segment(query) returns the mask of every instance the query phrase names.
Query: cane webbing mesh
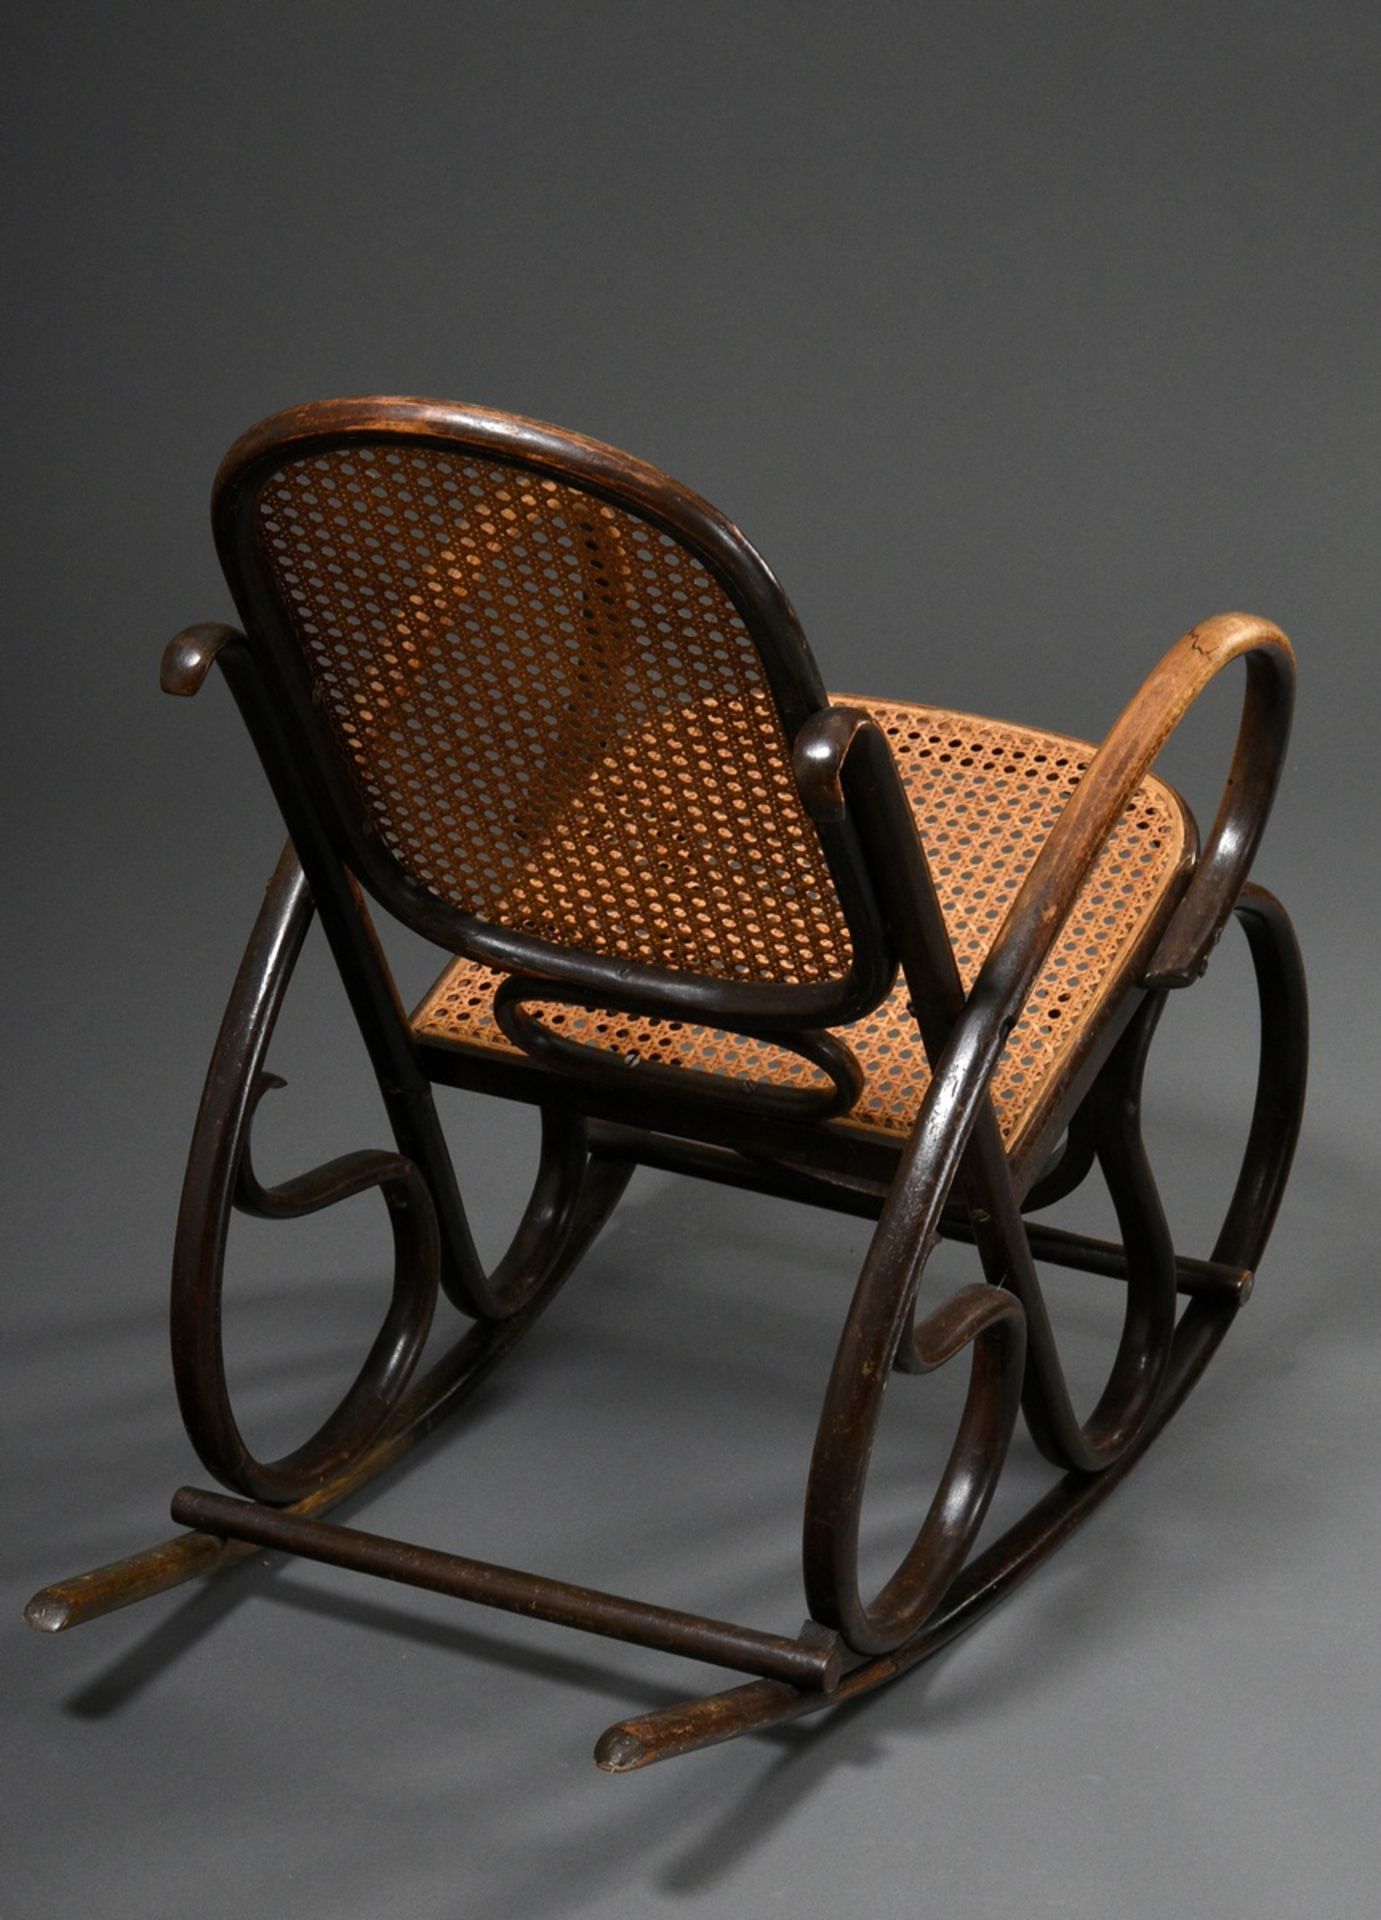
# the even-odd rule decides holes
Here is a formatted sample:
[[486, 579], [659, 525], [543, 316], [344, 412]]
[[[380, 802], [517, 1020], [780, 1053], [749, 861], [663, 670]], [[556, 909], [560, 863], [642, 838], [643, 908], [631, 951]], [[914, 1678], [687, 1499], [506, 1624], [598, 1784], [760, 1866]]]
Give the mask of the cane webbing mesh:
[[257, 501], [258, 525], [282, 601], [309, 664], [320, 706], [372, 827], [408, 874], [442, 900], [505, 928], [568, 946], [729, 980], [810, 984], [843, 978], [851, 950], [836, 895], [792, 778], [787, 744], [755, 645], [722, 587], [692, 553], [652, 525], [573, 486], [452, 450], [363, 444], [300, 458], [273, 473]]
[[[846, 704], [866, 707], [887, 733], [918, 820], [966, 991], [971, 985], [1022, 880], [1094, 751], [1065, 737], [940, 710], [838, 696]], [[1152, 778], [1142, 785], [1085, 884], [1002, 1055], [993, 1092], [1004, 1137], [1012, 1146], [1038, 1119], [1064, 1065], [1081, 1049], [1150, 927], [1185, 851], [1186, 821], [1175, 794]], [[824, 1084], [807, 1062], [763, 1043], [690, 1025], [535, 1004], [545, 1024], [570, 1037], [636, 1059], [782, 1085]], [[864, 1070], [866, 1085], [846, 1124], [889, 1138], [906, 1133], [917, 1113], [929, 1076], [917, 1028], [901, 983], [876, 1011], [840, 1031]], [[463, 960], [446, 969], [414, 1017], [415, 1030], [430, 1041], [514, 1052], [493, 1021], [491, 998], [501, 976]]]

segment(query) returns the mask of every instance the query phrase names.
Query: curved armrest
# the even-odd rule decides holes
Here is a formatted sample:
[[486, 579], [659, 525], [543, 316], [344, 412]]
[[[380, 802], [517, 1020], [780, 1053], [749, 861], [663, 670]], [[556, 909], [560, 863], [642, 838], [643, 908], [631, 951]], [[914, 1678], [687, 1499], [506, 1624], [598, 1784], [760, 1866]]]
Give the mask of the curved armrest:
[[225, 644], [243, 639], [240, 631], [223, 623], [205, 622], [194, 624], [182, 630], [165, 647], [160, 666], [160, 685], [163, 692], [189, 698], [199, 691], [217, 656]]
[[1224, 613], [1188, 631], [1160, 661], [1111, 729], [1049, 835], [1013, 903], [970, 995], [970, 1002], [1000, 1007], [1000, 1020], [1013, 1022], [1085, 879], [1134, 793], [1177, 725], [1211, 680], [1234, 659], [1244, 657], [1248, 674], [1241, 723], [1218, 812], [1190, 880], [1143, 979], [1157, 988], [1184, 984], [1200, 973], [1248, 875], [1278, 783], [1293, 705], [1294, 656], [1285, 634], [1266, 620]]
[[[1294, 667], [1290, 643], [1272, 623], [1239, 614], [1223, 614], [1189, 631], [1160, 661], [1114, 725], [1054, 825], [1010, 909], [970, 992], [964, 996], [944, 927], [924, 916], [914, 929], [942, 1003], [934, 1010], [916, 1002], [934, 1073], [907, 1156], [958, 1156], [1002, 1047], [1085, 879], [1171, 733], [1208, 683], [1234, 658], [1246, 659], [1247, 685], [1241, 724], [1219, 811], [1188, 886], [1173, 912], [1142, 982], [1149, 987], [1170, 987], [1195, 978], [1237, 899], [1264, 828], [1280, 772], [1293, 703]], [[816, 818], [838, 818], [855, 794], [881, 825], [890, 889], [917, 899], [923, 896], [924, 855], [909, 805], [902, 796], [885, 738], [865, 711], [840, 706], [816, 715], [797, 736], [794, 759], [802, 799]]]
[[1191, 631], [1181, 643], [1203, 660], [1202, 672], [1167, 725], [1154, 753], [1221, 667], [1238, 656], [1245, 658], [1247, 682], [1234, 752], [1215, 819], [1189, 885], [1156, 950], [1144, 979], [1149, 987], [1183, 986], [1202, 973], [1247, 881], [1280, 780], [1293, 712], [1295, 680], [1294, 653], [1286, 636], [1269, 621], [1225, 613]]

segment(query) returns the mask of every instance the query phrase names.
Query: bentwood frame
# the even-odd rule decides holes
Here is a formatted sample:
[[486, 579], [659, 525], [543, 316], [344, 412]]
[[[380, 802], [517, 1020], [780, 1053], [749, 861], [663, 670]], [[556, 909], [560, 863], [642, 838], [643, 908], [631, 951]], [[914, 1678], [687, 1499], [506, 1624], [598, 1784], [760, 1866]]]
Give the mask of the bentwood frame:
[[[1268, 621], [1226, 614], [1195, 627], [1162, 659], [1087, 764], [1054, 754], [1065, 786], [964, 977], [922, 818], [875, 707], [829, 699], [783, 591], [736, 528], [665, 475], [595, 442], [503, 415], [415, 400], [336, 401], [277, 416], [242, 439], [223, 463], [213, 506], [217, 543], [244, 625], [189, 627], [166, 649], [163, 687], [190, 696], [216, 666], [232, 687], [290, 834], [232, 990], [197, 1119], [175, 1246], [171, 1336], [179, 1406], [197, 1454], [236, 1498], [184, 1488], [174, 1497], [175, 1538], [36, 1595], [28, 1618], [54, 1632], [160, 1592], [268, 1546], [693, 1657], [752, 1676], [745, 1684], [609, 1728], [595, 1757], [618, 1772], [836, 1703], [891, 1679], [962, 1631], [1033, 1569], [1121, 1479], [1183, 1401], [1248, 1296], [1290, 1169], [1306, 1079], [1306, 1003], [1299, 953], [1283, 908], [1248, 877], [1279, 777], [1294, 691], [1290, 644]], [[804, 1504], [805, 1627], [796, 1635], [765, 1632], [367, 1534], [322, 1518], [441, 1422], [541, 1314], [607, 1218], [638, 1163], [876, 1219], [825, 1392]], [[392, 1300], [359, 1374], [324, 1426], [284, 1459], [255, 1459], [235, 1422], [221, 1345], [222, 1268], [233, 1211], [290, 1219], [377, 1187], [396, 1246]], [[1174, 1250], [1140, 1136], [1141, 1071], [1169, 994], [1195, 982], [1234, 913], [1247, 933], [1262, 1034], [1251, 1132], [1218, 1238], [1204, 1259]], [[1019, 1127], [1004, 1121], [995, 1091], [1012, 1038], [1136, 808], [1163, 743], [1208, 683], [1239, 658], [1246, 673], [1241, 726], [1219, 809], [1201, 848], [1182, 802], [1158, 788], [1160, 862], [1030, 1096]], [[321, 920], [382, 1093], [394, 1141], [265, 1187], [249, 1153], [275, 1023], [313, 918]], [[873, 1438], [890, 1372], [932, 1370], [969, 1349], [970, 1383], [950, 1457], [912, 1546], [878, 1594], [859, 1589], [859, 1526]], [[543, 1127], [536, 1184], [508, 1251], [490, 1272], [479, 1261], [432, 1101], [438, 1083], [536, 1103]], [[1074, 1412], [1034, 1260], [1107, 1276], [1126, 1290], [1121, 1339], [1104, 1393], [1087, 1421]], [[450, 955], [490, 1026], [455, 1035], [438, 1015], [405, 1016], [366, 903], [371, 900]], [[881, 1017], [915, 1057], [918, 1093], [891, 1133], [858, 1123], [863, 1022]], [[1019, 1414], [1059, 1476], [1027, 1516], [973, 1552]], [[1097, 1162], [1116, 1206], [1121, 1243], [1093, 1240], [1030, 1219], [1074, 1190]], [[939, 1239], [972, 1242], [984, 1276], [931, 1305], [920, 1297], [922, 1270]], [[415, 1378], [440, 1289], [474, 1324], [448, 1353]], [[601, 921], [591, 874], [616, 902]]]

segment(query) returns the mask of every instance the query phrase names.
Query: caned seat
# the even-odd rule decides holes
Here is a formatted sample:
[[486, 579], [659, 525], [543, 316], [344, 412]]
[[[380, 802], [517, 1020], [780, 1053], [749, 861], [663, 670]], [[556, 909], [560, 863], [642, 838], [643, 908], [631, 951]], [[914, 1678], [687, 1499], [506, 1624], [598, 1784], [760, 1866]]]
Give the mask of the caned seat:
[[[1096, 749], [1066, 736], [929, 706], [835, 695], [834, 702], [867, 711], [889, 740], [927, 852], [964, 987], [970, 989], [1022, 881]], [[1004, 1049], [991, 1086], [999, 1124], [1010, 1151], [1036, 1136], [1054, 1091], [1077, 1065], [1146, 946], [1196, 845], [1195, 825], [1179, 795], [1154, 776], [1142, 782], [1083, 889]], [[573, 1041], [614, 1052], [626, 1061], [694, 1069], [756, 1084], [808, 1087], [823, 1079], [809, 1061], [738, 1032], [553, 1003], [543, 1007], [544, 1023]], [[880, 1006], [839, 1032], [859, 1061], [865, 1083], [853, 1107], [832, 1125], [894, 1142], [907, 1136], [931, 1079], [905, 982], [901, 979]], [[503, 974], [462, 956], [442, 972], [411, 1018], [418, 1039], [448, 1047], [522, 1057], [494, 1019], [493, 999]]]

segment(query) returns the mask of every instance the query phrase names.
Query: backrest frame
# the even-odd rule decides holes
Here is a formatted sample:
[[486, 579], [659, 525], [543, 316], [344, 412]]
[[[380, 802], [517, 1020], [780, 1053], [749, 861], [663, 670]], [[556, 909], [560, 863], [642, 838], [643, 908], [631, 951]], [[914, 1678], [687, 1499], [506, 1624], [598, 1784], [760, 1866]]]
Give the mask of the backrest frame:
[[426, 447], [559, 481], [642, 520], [691, 553], [726, 594], [757, 652], [790, 752], [803, 725], [827, 708], [827, 696], [796, 616], [775, 577], [742, 535], [707, 503], [652, 467], [580, 435], [486, 410], [402, 397], [327, 401], [276, 415], [244, 435], [225, 457], [212, 494], [217, 548], [243, 622], [257, 689], [255, 739], [290, 824], [311, 815], [345, 865], [391, 914], [440, 946], [515, 973], [569, 983], [603, 1004], [768, 1032], [817, 1028], [847, 1022], [879, 1003], [895, 978], [896, 959], [862, 847], [848, 818], [811, 821], [852, 948], [849, 970], [837, 980], [808, 982], [733, 980], [556, 943], [482, 918], [445, 900], [409, 874], [372, 825], [322, 713], [308, 662], [275, 579], [255, 513], [265, 485], [286, 465], [352, 447]]

